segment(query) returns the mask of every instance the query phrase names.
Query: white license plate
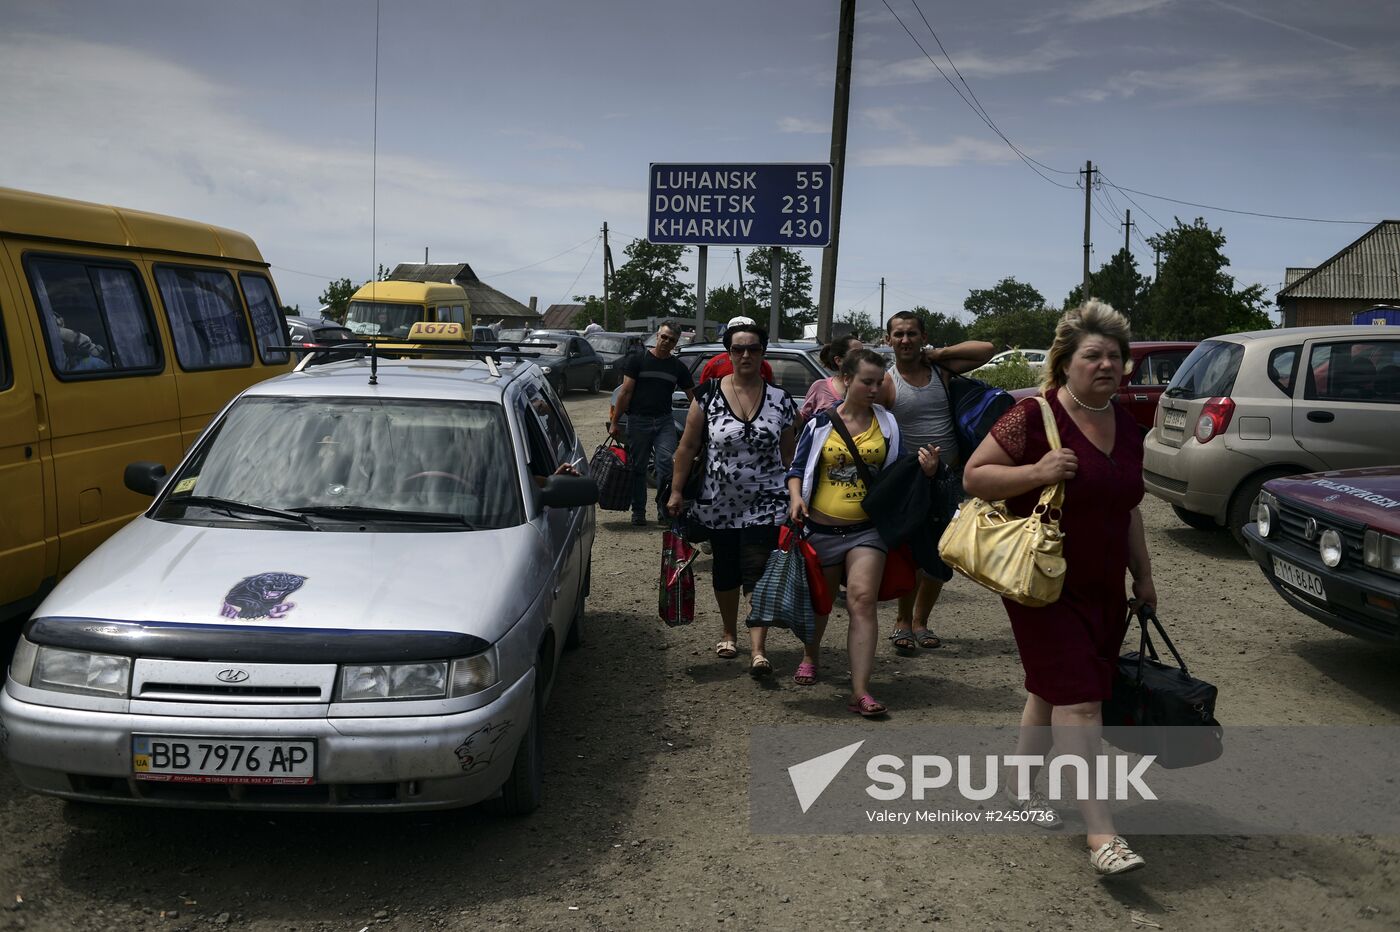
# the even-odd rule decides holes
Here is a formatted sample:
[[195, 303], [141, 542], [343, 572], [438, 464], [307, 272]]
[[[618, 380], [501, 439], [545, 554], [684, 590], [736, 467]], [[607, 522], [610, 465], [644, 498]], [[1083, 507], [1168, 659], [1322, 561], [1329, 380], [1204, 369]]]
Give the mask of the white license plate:
[[1179, 430], [1184, 429], [1186, 418], [1185, 410], [1164, 408], [1164, 427]]
[[1320, 577], [1316, 574], [1296, 566], [1277, 557], [1272, 557], [1274, 575], [1277, 580], [1297, 590], [1326, 602], [1327, 596]]
[[137, 779], [167, 782], [249, 784], [256, 785], [302, 785], [314, 783], [316, 772], [315, 740], [241, 739], [146, 735], [132, 735], [133, 776]]

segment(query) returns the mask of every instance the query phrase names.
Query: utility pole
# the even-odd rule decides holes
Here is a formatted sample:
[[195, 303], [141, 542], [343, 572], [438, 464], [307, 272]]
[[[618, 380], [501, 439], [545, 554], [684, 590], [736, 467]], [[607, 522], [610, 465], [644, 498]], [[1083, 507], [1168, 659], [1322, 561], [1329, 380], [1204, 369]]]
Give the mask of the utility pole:
[[1091, 199], [1094, 170], [1091, 161], [1086, 161], [1086, 168], [1080, 172], [1084, 179], [1085, 200], [1084, 219], [1082, 297], [1086, 302], [1090, 297], [1089, 291], [1090, 271], [1091, 235], [1090, 217]]
[[1132, 302], [1131, 285], [1129, 278], [1131, 264], [1129, 260], [1130, 238], [1131, 230], [1133, 225], [1131, 219], [1131, 210], [1127, 208], [1125, 221], [1122, 225], [1124, 229], [1123, 266], [1123, 281], [1124, 289], [1123, 304], [1120, 309], [1127, 316]]
[[1154, 284], [1160, 277], [1160, 247], [1154, 245]]
[[735, 249], [736, 262], [736, 266], [738, 270], [739, 292], [739, 300], [741, 316], [747, 316], [745, 306], [743, 276], [743, 265], [740, 259], [740, 250], [737, 246]]
[[602, 231], [604, 251], [603, 272], [604, 309], [602, 325], [606, 329], [610, 329], [611, 325], [610, 318], [610, 277], [611, 257], [608, 240], [608, 226], [605, 220]]
[[425, 255], [424, 264], [425, 266], [429, 264], [429, 247], [425, 246]]
[[782, 251], [780, 247], [774, 246], [770, 248], [771, 260], [771, 299], [769, 335], [770, 340], [778, 340], [780, 333], [781, 311], [781, 281]]
[[885, 322], [885, 309], [884, 305], [885, 293], [885, 280], [883, 275], [880, 281], [880, 326], [883, 331]]
[[851, 76], [853, 39], [855, 16], [855, 0], [842, 0], [841, 5], [831, 144], [832, 181], [831, 202], [831, 226], [829, 243], [823, 250], [818, 312], [818, 341], [825, 342], [830, 341], [833, 316], [838, 254]]
[[708, 245], [698, 245], [698, 254], [697, 284], [696, 307], [696, 340], [704, 343], [705, 323], [706, 287]]

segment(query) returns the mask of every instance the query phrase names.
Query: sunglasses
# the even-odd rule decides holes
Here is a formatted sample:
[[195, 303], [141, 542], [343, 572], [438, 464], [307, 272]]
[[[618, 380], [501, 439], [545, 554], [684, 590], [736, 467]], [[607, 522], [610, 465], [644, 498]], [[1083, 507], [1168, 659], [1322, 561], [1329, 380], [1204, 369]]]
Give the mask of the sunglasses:
[[731, 353], [737, 355], [746, 355], [750, 354], [757, 355], [762, 355], [764, 351], [763, 347], [759, 344], [733, 344], [730, 349]]

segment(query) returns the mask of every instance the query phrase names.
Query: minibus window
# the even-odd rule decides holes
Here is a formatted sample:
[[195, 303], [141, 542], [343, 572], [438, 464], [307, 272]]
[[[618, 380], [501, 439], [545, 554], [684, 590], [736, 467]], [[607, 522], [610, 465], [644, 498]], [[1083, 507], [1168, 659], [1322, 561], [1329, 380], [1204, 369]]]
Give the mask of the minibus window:
[[159, 370], [161, 363], [144, 289], [134, 270], [126, 265], [111, 265], [93, 261], [36, 256], [26, 259], [26, 267], [44, 329], [52, 366], [60, 377], [85, 376]]
[[239, 277], [252, 320], [260, 357], [264, 364], [272, 365], [285, 364], [290, 356], [286, 351], [269, 351], [268, 346], [288, 346], [288, 337], [283, 316], [280, 312], [270, 281], [260, 275], [241, 273]]
[[466, 323], [466, 316], [464, 306], [454, 306], [450, 307], [444, 306], [439, 308], [438, 313], [438, 319], [441, 321], [450, 321], [465, 325]]
[[222, 270], [174, 266], [156, 266], [156, 279], [168, 316], [180, 366], [187, 371], [249, 366], [253, 362], [247, 326], [231, 276]]

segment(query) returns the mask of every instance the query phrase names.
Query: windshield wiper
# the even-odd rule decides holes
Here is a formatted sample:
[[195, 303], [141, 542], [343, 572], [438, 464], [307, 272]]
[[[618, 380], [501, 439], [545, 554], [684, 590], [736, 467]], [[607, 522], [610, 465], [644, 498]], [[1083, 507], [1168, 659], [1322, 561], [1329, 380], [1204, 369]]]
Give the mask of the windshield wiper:
[[368, 506], [339, 505], [335, 506], [311, 506], [295, 508], [294, 512], [301, 516], [312, 515], [349, 520], [377, 520], [410, 523], [454, 524], [475, 530], [475, 526], [462, 515], [453, 513], [410, 511]]
[[168, 498], [165, 505], [174, 504], [191, 505], [221, 510], [231, 514], [236, 512], [284, 519], [298, 522], [314, 530], [319, 530], [316, 524], [305, 514], [212, 496], [193, 495]]
[[1172, 386], [1165, 390], [1164, 395], [1167, 397], [1181, 397], [1188, 394], [1188, 390], [1183, 386]]

